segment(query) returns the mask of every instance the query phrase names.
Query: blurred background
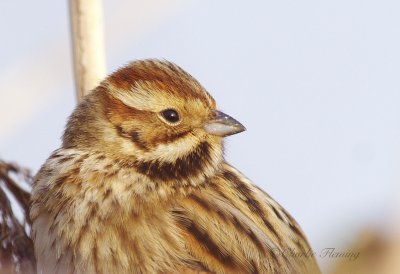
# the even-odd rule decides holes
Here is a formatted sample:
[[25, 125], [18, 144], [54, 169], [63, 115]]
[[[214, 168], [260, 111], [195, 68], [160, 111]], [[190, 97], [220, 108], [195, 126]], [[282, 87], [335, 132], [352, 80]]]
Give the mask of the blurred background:
[[[399, 228], [400, 196], [400, 33], [400, 2], [392, 0], [280, 1], [199, 1], [172, 0], [130, 1], [103, 1], [107, 63], [108, 73], [132, 60], [148, 58], [159, 58], [173, 61], [197, 78], [216, 99], [220, 108], [239, 120], [247, 127], [247, 132], [228, 138], [226, 155], [229, 161], [283, 205], [298, 221], [307, 235], [315, 253], [320, 254], [326, 247], [344, 252], [366, 228], [377, 230], [384, 234], [390, 234], [393, 228]], [[7, 0], [0, 2], [0, 32], [1, 36], [0, 65], [0, 158], [31, 168], [34, 173], [54, 149], [58, 148], [66, 120], [76, 104], [72, 68], [72, 55], [67, 1], [35, 1]], [[331, 257], [317, 256], [322, 268], [326, 270], [337, 261]]]

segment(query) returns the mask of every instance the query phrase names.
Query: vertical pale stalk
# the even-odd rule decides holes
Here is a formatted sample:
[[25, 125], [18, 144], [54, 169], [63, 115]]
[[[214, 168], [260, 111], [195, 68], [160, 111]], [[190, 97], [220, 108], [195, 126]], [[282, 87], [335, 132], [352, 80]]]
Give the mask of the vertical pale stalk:
[[76, 87], [76, 92], [78, 101], [81, 101], [84, 95], [88, 94], [92, 89], [98, 85], [101, 80], [105, 77], [106, 72], [103, 27], [101, 0], [70, 0], [70, 10], [72, 37], [73, 44], [74, 66], [74, 71]]

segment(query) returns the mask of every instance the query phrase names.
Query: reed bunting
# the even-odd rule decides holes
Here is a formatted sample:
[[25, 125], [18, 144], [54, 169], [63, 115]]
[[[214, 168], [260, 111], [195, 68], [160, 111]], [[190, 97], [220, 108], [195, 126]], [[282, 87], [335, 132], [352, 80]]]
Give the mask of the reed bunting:
[[62, 141], [62, 146], [49, 157], [34, 179], [31, 213], [32, 234], [39, 273], [320, 273], [315, 258], [309, 253], [310, 247], [299, 225], [277, 202], [223, 159], [223, 137], [245, 131], [245, 127], [233, 118], [217, 109], [215, 100], [192, 76], [173, 63], [156, 60], [134, 61], [110, 75], [79, 104], [69, 119]]

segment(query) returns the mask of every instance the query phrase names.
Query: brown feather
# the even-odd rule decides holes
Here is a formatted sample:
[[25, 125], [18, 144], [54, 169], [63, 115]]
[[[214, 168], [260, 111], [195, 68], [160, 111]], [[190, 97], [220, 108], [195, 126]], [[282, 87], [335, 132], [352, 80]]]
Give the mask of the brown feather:
[[[306, 238], [296, 222], [280, 205], [224, 161], [222, 138], [207, 133], [202, 126], [210, 119], [215, 110], [215, 101], [194, 78], [172, 63], [152, 60], [134, 62], [111, 75], [80, 104], [70, 118], [63, 139], [63, 146], [51, 155], [34, 179], [31, 213], [32, 231], [38, 270], [44, 273], [320, 273], [313, 256], [291, 256], [290, 251], [298, 251], [304, 254], [310, 249]], [[160, 110], [173, 108], [183, 118], [176, 124], [167, 123], [160, 115]]]

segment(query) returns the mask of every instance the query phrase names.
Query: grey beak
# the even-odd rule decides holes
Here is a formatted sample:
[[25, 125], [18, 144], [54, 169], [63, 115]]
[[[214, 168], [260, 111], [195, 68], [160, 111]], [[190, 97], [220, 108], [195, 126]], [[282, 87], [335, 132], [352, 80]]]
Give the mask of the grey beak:
[[213, 118], [207, 122], [204, 126], [205, 131], [213, 135], [224, 137], [245, 131], [246, 129], [242, 124], [235, 119], [224, 113], [216, 110], [214, 113]]

